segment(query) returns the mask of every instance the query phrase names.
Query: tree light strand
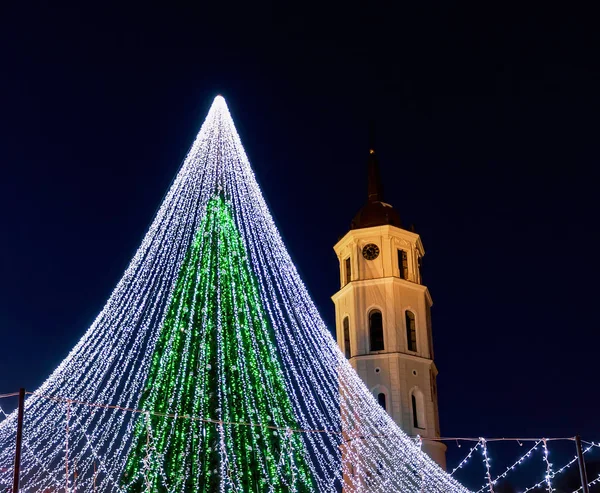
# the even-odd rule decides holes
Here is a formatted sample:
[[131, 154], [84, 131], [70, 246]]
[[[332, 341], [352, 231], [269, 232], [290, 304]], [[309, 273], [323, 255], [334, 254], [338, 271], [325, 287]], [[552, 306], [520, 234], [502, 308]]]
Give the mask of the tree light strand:
[[[335, 491], [343, 483], [345, 493], [372, 491], [407, 492], [464, 492], [468, 491], [434, 463], [390, 418], [346, 360], [323, 322], [286, 249], [261, 192], [223, 97], [217, 97], [137, 252], [96, 319], [67, 356], [25, 403], [21, 491], [25, 493], [53, 490], [129, 493], [148, 490], [213, 492], [258, 491], [278, 492]], [[12, 411], [0, 424], [0, 485], [11, 483], [17, 413]], [[279, 429], [330, 430], [336, 433], [286, 433]], [[169, 416], [187, 416], [219, 421], [173, 419]], [[237, 422], [259, 423], [260, 427], [236, 427]], [[42, 396], [68, 399], [69, 407]], [[84, 406], [88, 402], [106, 403], [103, 407]], [[140, 409], [142, 413], [124, 412], [119, 409]]]

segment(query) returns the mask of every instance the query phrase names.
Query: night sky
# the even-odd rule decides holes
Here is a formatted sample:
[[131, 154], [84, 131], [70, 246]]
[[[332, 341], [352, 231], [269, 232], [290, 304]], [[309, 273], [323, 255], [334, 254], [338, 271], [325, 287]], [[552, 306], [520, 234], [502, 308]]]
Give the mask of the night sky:
[[332, 248], [365, 200], [369, 121], [377, 122], [376, 140], [386, 200], [398, 208], [405, 227], [414, 224], [425, 245], [424, 276], [434, 301], [433, 323], [443, 436], [581, 436], [600, 441], [597, 355], [600, 345], [596, 278], [600, 272], [597, 251], [598, 116], [600, 112], [599, 30], [591, 13], [549, 3], [452, 6], [449, 2], [406, 2], [405, 6], [294, 3], [282, 8], [248, 2], [211, 7], [195, 1], [195, 7], [109, 7], [96, 3], [69, 8], [32, 4], [4, 7], [0, 27], [0, 133], [2, 237], [0, 244], [0, 393], [36, 388], [61, 361], [95, 318], [128, 264], [217, 93], [225, 97], [258, 180], [289, 251], [328, 326], [334, 327], [333, 295], [339, 287], [338, 264]]

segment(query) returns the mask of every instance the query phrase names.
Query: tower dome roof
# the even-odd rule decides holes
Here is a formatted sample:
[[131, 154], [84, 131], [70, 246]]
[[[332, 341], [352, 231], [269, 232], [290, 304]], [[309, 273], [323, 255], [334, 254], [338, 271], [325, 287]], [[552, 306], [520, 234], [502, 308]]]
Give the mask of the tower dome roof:
[[378, 162], [375, 152], [372, 148], [369, 152], [368, 169], [368, 201], [357, 213], [351, 223], [351, 229], [357, 229], [385, 225], [392, 225], [397, 227], [401, 227], [401, 223], [399, 213], [389, 204], [383, 201], [383, 188], [380, 177]]

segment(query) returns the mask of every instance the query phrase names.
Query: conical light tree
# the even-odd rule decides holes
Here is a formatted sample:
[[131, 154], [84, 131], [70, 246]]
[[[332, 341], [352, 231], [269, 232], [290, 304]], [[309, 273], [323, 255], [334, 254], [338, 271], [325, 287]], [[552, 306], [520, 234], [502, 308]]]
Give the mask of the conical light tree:
[[[241, 484], [243, 491], [313, 491], [311, 473], [304, 458], [305, 450], [301, 436], [290, 431], [278, 432], [287, 426], [297, 428], [294, 412], [285, 387], [283, 373], [273, 341], [273, 333], [263, 308], [255, 276], [250, 267], [244, 246], [228, 206], [223, 198], [217, 196], [209, 201], [206, 214], [181, 269], [170, 306], [154, 352], [140, 406], [149, 413], [146, 420], [138, 420], [134, 434], [134, 443], [125, 469], [124, 488], [128, 491], [183, 491], [206, 492], [218, 491], [221, 482], [230, 490]], [[180, 419], [165, 417], [173, 408]], [[152, 431], [153, 443], [148, 440], [148, 425]], [[164, 398], [171, 395], [171, 403]], [[249, 422], [260, 426], [247, 426]]]
[[[343, 487], [343, 492], [430, 492], [467, 491], [423, 454], [416, 443], [395, 425], [344, 358], [322, 321], [285, 248], [263, 198], [223, 98], [217, 96], [198, 135], [134, 258], [93, 324], [50, 377], [26, 399], [21, 491], [184, 492], [333, 492]], [[0, 423], [0, 485], [10, 485], [17, 417], [14, 413]]]

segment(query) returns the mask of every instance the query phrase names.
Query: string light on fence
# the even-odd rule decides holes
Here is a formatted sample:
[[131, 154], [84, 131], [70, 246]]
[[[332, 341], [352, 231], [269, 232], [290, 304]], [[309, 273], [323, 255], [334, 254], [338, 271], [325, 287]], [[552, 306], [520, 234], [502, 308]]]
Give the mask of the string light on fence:
[[[600, 484], [600, 473], [595, 479], [588, 483], [588, 487], [590, 487], [596, 484]], [[571, 493], [578, 493], [582, 491], [584, 489], [581, 487], [576, 490], [575, 490]]]
[[596, 447], [600, 448], [600, 441], [599, 443], [591, 442], [586, 441], [582, 440], [582, 443], [588, 444], [592, 447]]
[[486, 469], [486, 476], [488, 483], [490, 493], [494, 493], [493, 483], [491, 476], [490, 464], [490, 460], [488, 456], [486, 438], [480, 438], [481, 447], [485, 465]]
[[450, 474], [453, 475], [457, 470], [462, 468], [468, 461], [476, 450], [480, 447], [481, 443], [482, 442], [478, 441], [475, 446], [472, 447], [466, 457], [454, 468]]
[[[122, 483], [125, 492], [134, 483], [137, 478], [142, 477], [147, 491], [151, 491], [151, 485], [147, 477], [152, 455], [156, 452], [153, 443], [151, 424], [151, 416], [180, 420], [180, 419], [205, 422], [223, 430], [225, 426], [238, 426], [263, 427], [285, 436], [288, 441], [294, 433], [317, 433], [339, 435], [337, 430], [307, 430], [276, 427], [268, 424], [217, 421], [200, 417], [162, 414], [131, 408], [123, 408], [118, 406], [76, 401], [71, 399], [33, 394], [37, 397], [67, 405], [67, 420], [71, 419], [67, 432], [64, 450], [66, 462], [65, 469], [67, 473], [65, 479], [69, 478], [68, 456], [69, 444], [69, 432], [82, 426], [78, 415], [73, 412], [73, 405], [91, 407], [93, 412], [104, 410], [122, 411], [143, 415], [145, 428], [146, 454], [142, 459], [142, 468], [135, 477], [129, 478], [130, 482]], [[486, 468], [487, 485], [482, 486], [476, 493], [482, 493], [486, 489], [493, 493], [493, 486], [528, 458], [542, 443], [544, 452], [543, 459], [546, 466], [546, 473], [543, 480], [531, 487], [524, 490], [524, 493], [540, 487], [545, 484], [549, 492], [555, 491], [550, 480], [560, 474], [577, 461], [577, 455], [558, 470], [553, 470], [549, 457], [548, 439], [537, 439], [531, 448], [501, 474], [492, 480], [491, 473], [491, 461], [487, 445], [490, 441], [507, 440], [511, 439], [489, 439], [479, 438], [476, 444], [470, 449], [468, 454], [452, 472], [453, 473], [463, 466], [478, 448], [481, 448]], [[93, 437], [85, 433], [83, 437], [87, 448], [93, 453], [94, 459], [93, 465], [94, 471], [91, 479], [94, 489], [97, 478], [96, 464], [100, 464], [100, 469], [108, 476], [112, 475], [104, 459], [93, 446]], [[293, 461], [291, 453], [292, 449], [291, 442], [286, 442], [280, 452], [277, 467], [281, 468], [287, 458]], [[77, 460], [73, 460], [73, 489], [79, 489]], [[229, 481], [233, 481], [234, 475], [229, 463], [225, 463], [225, 474]], [[585, 442], [588, 446], [581, 452], [585, 454], [600, 445], [594, 442]], [[423, 443], [421, 436], [417, 435], [413, 440], [414, 445], [420, 449]], [[381, 438], [389, 436], [383, 431], [372, 434], [372, 438]], [[168, 487], [168, 482], [162, 474], [159, 480], [164, 488]], [[589, 483], [590, 486], [600, 483], [600, 476]], [[31, 460], [35, 459], [25, 448], [24, 455]], [[55, 477], [51, 479], [55, 486], [60, 486], [60, 481]], [[422, 487], [426, 486], [424, 474], [420, 473]], [[469, 440], [473, 441], [478, 439], [454, 438], [450, 440]], [[292, 470], [292, 479], [297, 472], [295, 466]], [[111, 478], [112, 484], [117, 484], [117, 478]], [[0, 414], [6, 414], [0, 406]], [[420, 471], [422, 463], [421, 459], [418, 463]], [[519, 439], [512, 439], [521, 445]], [[580, 492], [581, 488], [574, 492]]]
[[546, 479], [547, 489], [549, 493], [553, 492], [551, 480], [553, 475], [552, 470], [552, 465], [549, 460], [549, 452], [546, 439], [542, 440], [543, 446], [543, 459], [546, 464]]
[[[499, 475], [493, 480], [493, 484], [496, 484], [499, 480], [504, 478], [512, 471], [518, 466], [524, 462], [537, 448], [541, 440], [540, 440], [535, 443], [535, 445], [530, 449], [513, 464], [506, 469], [503, 473]], [[483, 485], [476, 493], [481, 493], [489, 486]]]
[[[549, 479], [553, 479], [559, 475], [566, 470], [578, 460], [578, 458], [576, 454], [573, 459], [572, 459], [560, 468], [557, 470], [552, 472]], [[527, 493], [538, 488], [542, 487], [547, 482], [546, 477], [544, 479], [537, 483], [532, 486], [526, 488], [522, 493]], [[596, 446], [592, 441], [591, 444], [581, 452], [585, 455], [589, 451]]]

